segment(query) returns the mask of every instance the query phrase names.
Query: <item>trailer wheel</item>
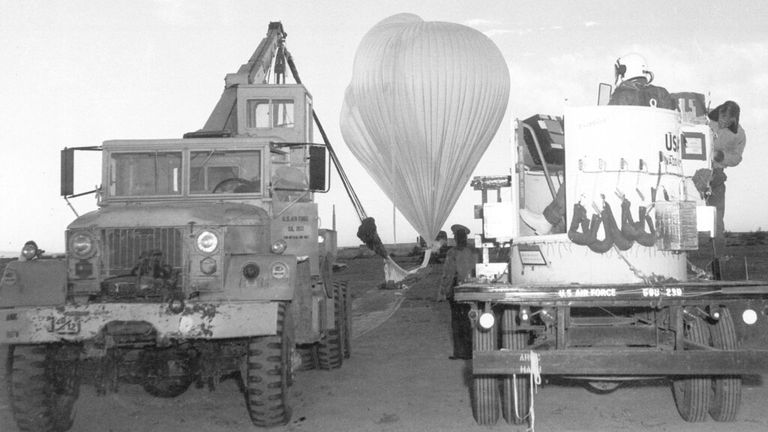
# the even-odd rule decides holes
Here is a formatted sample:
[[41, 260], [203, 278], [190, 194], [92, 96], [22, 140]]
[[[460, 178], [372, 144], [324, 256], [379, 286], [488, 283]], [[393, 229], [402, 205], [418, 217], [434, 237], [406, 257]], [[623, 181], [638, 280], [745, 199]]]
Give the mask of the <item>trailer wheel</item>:
[[[700, 422], [706, 419], [710, 405], [712, 382], [709, 377], [699, 376], [690, 376], [692, 377], [674, 378], [672, 382], [673, 393], [677, 409], [680, 415], [685, 421], [692, 422]], [[697, 317], [685, 325], [685, 336], [692, 341], [700, 344], [709, 345], [709, 331], [707, 326], [701, 318]]]
[[[734, 421], [740, 405], [741, 398], [742, 380], [741, 376], [717, 376], [712, 379], [712, 403], [709, 413], [715, 421], [727, 422]], [[710, 326], [712, 346], [718, 349], [727, 350], [735, 350], [737, 347], [737, 340], [733, 320], [729, 310], [725, 307], [721, 309], [721, 315], [718, 321]]]
[[[530, 408], [530, 383], [531, 377], [527, 374], [519, 374], [513, 380], [512, 375], [502, 379], [502, 390], [501, 399], [503, 416], [508, 423], [517, 424], [522, 424], [526, 422]], [[502, 335], [501, 340], [502, 348], [513, 350], [520, 350], [528, 348], [529, 332], [522, 332], [517, 330], [517, 320], [519, 313], [518, 309], [510, 308], [505, 308], [502, 315], [501, 328]]]
[[325, 335], [318, 344], [318, 364], [321, 369], [327, 370], [340, 368], [343, 362], [343, 337], [344, 309], [342, 299], [341, 289], [339, 285], [334, 282], [333, 289], [334, 321], [334, 328], [326, 330]]
[[76, 348], [50, 344], [48, 345], [18, 345], [9, 347], [7, 363], [7, 383], [13, 414], [20, 430], [27, 431], [62, 432], [70, 429], [74, 421], [74, 405], [79, 395], [78, 354]]
[[347, 281], [343, 281], [339, 285], [341, 289], [341, 296], [343, 307], [343, 327], [342, 325], [343, 336], [342, 340], [343, 346], [343, 356], [346, 360], [351, 357], [351, 342], [352, 318], [351, 308], [352, 310], [351, 298]]
[[247, 355], [245, 361], [244, 383], [246, 404], [252, 422], [255, 426], [264, 427], [270, 427], [284, 424], [289, 421], [291, 414], [288, 399], [288, 385], [290, 370], [289, 344], [288, 331], [286, 323], [286, 307], [285, 303], [280, 303], [278, 308], [277, 325], [277, 335], [248, 338]]
[[[493, 425], [498, 421], [499, 415], [499, 405], [500, 401], [499, 392], [499, 383], [497, 377], [493, 376], [482, 376], [474, 375], [472, 383], [472, 405], [474, 418], [479, 425]], [[497, 347], [497, 330], [498, 324], [489, 329], [484, 329], [474, 322], [473, 329], [473, 351], [494, 351]]]

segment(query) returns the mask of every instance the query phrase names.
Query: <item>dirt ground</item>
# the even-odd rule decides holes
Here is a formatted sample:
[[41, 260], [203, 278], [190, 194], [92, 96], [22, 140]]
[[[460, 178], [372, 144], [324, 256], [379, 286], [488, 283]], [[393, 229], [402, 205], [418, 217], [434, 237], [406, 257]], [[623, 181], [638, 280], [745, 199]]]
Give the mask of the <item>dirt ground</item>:
[[[469, 362], [447, 359], [451, 351], [449, 310], [447, 303], [434, 303], [435, 286], [441, 269], [439, 265], [429, 268], [421, 279], [402, 290], [383, 290], [378, 287], [383, 278], [380, 258], [347, 259], [348, 269], [336, 276], [349, 281], [353, 297], [353, 353], [340, 369], [331, 371], [300, 371], [290, 392], [294, 415], [288, 425], [270, 430], [303, 432], [342, 431], [445, 431], [526, 430], [500, 422], [492, 427], [479, 427], [473, 420], [469, 400]], [[690, 431], [705, 432], [738, 430], [743, 432], [768, 430], [768, 414], [764, 408], [768, 398], [767, 377], [753, 376], [746, 379], [738, 421], [731, 423], [686, 423], [678, 416], [669, 385], [663, 381], [652, 381], [621, 388], [609, 395], [596, 395], [579, 386], [546, 379], [535, 396], [535, 429], [541, 431]], [[92, 387], [84, 387], [76, 405], [77, 415], [72, 431], [124, 431], [253, 431], [245, 410], [245, 403], [234, 382], [225, 380], [215, 392], [193, 388], [176, 399], [158, 399], [145, 394], [139, 386], [123, 385], [116, 394], [98, 397]], [[4, 387], [0, 392], [0, 432], [16, 432]], [[746, 247], [756, 257], [764, 256], [765, 246]], [[695, 258], [706, 264], [706, 254]], [[4, 374], [5, 364], [0, 361], [0, 373]], [[4, 346], [0, 355], [5, 358]]]

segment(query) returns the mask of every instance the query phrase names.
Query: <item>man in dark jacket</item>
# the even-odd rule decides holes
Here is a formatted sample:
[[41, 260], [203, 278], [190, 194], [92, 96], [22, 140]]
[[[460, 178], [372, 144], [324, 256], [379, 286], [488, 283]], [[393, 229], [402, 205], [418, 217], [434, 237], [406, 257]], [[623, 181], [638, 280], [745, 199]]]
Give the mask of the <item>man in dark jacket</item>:
[[451, 322], [453, 341], [453, 354], [450, 359], [472, 359], [472, 329], [468, 314], [470, 309], [468, 304], [456, 302], [454, 298], [454, 287], [468, 278], [474, 275], [477, 259], [474, 249], [467, 244], [469, 229], [462, 225], [456, 224], [451, 227], [455, 239], [456, 245], [447, 252], [440, 284], [440, 292], [448, 298], [451, 310]]

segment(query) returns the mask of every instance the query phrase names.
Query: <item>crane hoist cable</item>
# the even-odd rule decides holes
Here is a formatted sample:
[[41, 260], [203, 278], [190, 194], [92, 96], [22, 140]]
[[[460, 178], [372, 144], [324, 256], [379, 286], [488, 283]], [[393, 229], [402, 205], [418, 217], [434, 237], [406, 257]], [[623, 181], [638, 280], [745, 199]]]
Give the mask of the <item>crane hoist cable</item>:
[[[316, 112], [312, 109], [313, 118], [323, 139], [325, 145], [329, 153], [339, 176], [361, 222], [368, 218], [366, 213], [344, 170], [332, 145], [326, 134], [324, 129], [318, 117]], [[297, 84], [302, 84], [302, 83], [291, 54], [287, 49], [283, 48], [283, 52], [287, 63], [290, 69], [294, 79]]]
[[[328, 138], [316, 112], [312, 110], [314, 120], [323, 139], [325, 145], [330, 155], [337, 172], [357, 214], [361, 222], [357, 232], [357, 237], [361, 240], [372, 250], [377, 254], [386, 259], [391, 259], [378, 234], [374, 218], [368, 217], [346, 173], [341, 164], [335, 151]], [[286, 48], [283, 48], [283, 54], [292, 74], [294, 79], [297, 84], [302, 84], [296, 67], [291, 54]]]

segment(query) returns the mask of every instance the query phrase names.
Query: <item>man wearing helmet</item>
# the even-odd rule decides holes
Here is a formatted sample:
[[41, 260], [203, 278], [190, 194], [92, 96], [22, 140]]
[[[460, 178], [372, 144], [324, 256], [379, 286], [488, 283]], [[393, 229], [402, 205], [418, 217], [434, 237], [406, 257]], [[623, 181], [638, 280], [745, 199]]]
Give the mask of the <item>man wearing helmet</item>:
[[610, 98], [609, 105], [628, 105], [649, 106], [673, 110], [677, 108], [666, 88], [650, 85], [654, 77], [653, 73], [647, 68], [645, 59], [638, 54], [632, 53], [619, 58], [614, 65], [616, 83], [621, 82], [616, 88]]

